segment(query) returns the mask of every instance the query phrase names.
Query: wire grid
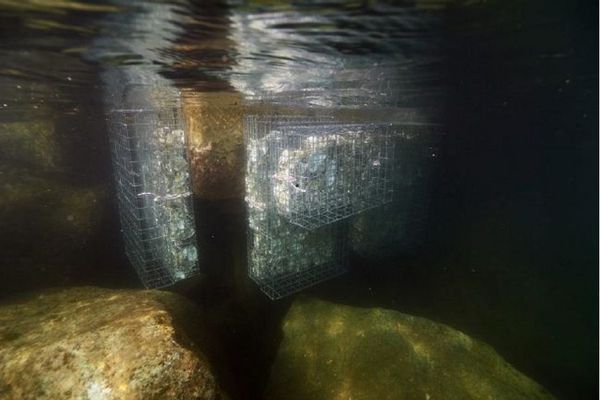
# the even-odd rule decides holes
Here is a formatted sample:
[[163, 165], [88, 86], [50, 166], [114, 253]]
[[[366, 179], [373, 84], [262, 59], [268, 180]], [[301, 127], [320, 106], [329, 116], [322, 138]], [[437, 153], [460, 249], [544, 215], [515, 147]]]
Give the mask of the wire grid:
[[402, 253], [412, 252], [420, 246], [425, 238], [430, 209], [432, 177], [439, 151], [440, 128], [433, 124], [421, 124], [417, 125], [399, 124], [395, 142], [394, 192], [398, 194], [391, 203], [359, 215], [354, 218], [349, 229], [350, 245], [355, 252], [370, 259], [388, 259], [396, 257]]
[[249, 208], [249, 215], [251, 225], [249, 231], [248, 251], [249, 257], [249, 275], [258, 285], [261, 290], [271, 299], [278, 299], [300, 291], [314, 285], [342, 274], [346, 272], [347, 244], [347, 227], [343, 224], [333, 224], [324, 226], [314, 230], [307, 230], [291, 223], [274, 212]]
[[292, 223], [307, 229], [314, 229], [349, 217], [365, 210], [391, 202], [393, 198], [393, 181], [394, 153], [393, 126], [388, 124], [345, 124], [328, 119], [313, 119], [297, 117], [286, 117], [266, 118], [248, 117], [245, 126], [249, 155], [259, 150], [266, 159], [262, 171], [250, 171], [262, 174], [262, 186], [254, 189], [262, 193], [262, 197], [275, 203], [278, 212]]
[[189, 177], [185, 155], [185, 138], [180, 117], [176, 108], [167, 107], [159, 112], [152, 110], [115, 110], [109, 113], [108, 120], [111, 136], [112, 156], [123, 237], [126, 253], [145, 287], [152, 288], [164, 287], [198, 272], [197, 263], [197, 252], [192, 204], [189, 189]]

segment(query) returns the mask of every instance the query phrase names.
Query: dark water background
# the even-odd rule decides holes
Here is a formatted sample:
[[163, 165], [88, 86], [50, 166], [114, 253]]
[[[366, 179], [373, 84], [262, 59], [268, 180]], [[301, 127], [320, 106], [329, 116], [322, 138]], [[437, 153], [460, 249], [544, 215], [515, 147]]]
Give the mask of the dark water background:
[[[25, 290], [58, 285], [90, 284], [111, 287], [140, 287], [122, 252], [105, 127], [99, 73], [104, 66], [119, 64], [153, 65], [180, 87], [207, 90], [231, 89], [228, 78], [238, 73], [239, 51], [228, 36], [233, 12], [265, 13], [291, 9], [324, 16], [323, 26], [294, 22], [269, 27], [293, 35], [288, 44], [305, 54], [346, 54], [391, 57], [402, 73], [400, 105], [427, 112], [440, 129], [430, 214], [421, 246], [406, 254], [375, 260], [353, 257], [350, 274], [310, 290], [318, 296], [349, 304], [392, 308], [449, 324], [492, 345], [507, 360], [562, 399], [597, 398], [598, 378], [598, 2], [574, 1], [400, 2], [305, 3], [288, 6], [273, 3], [174, 2], [177, 11], [172, 26], [177, 38], [171, 47], [152, 59], [116, 47], [94, 58], [89, 51], [97, 37], [118, 33], [139, 10], [133, 3], [18, 2], [0, 1], [0, 122], [54, 120], [64, 159], [57, 168], [41, 169], [29, 156], [0, 149], [1, 186], [16, 180], [27, 183], [32, 175], [62, 182], [72, 187], [103, 187], [107, 194], [103, 222], [87, 242], [71, 247], [46, 249], [48, 232], [40, 232], [28, 217], [51, 205], [32, 202], [1, 222], [0, 270], [2, 297]], [[271, 304], [256, 293], [234, 300], [229, 293], [243, 275], [245, 223], [243, 201], [196, 201], [197, 220], [201, 220], [200, 241], [206, 245], [207, 271], [215, 283], [205, 290], [183, 285], [176, 289], [200, 302], [215, 304], [229, 322], [222, 327], [234, 369], [246, 378], [239, 380], [240, 391], [258, 397], [270, 355], [258, 352], [277, 340], [275, 327], [289, 300]], [[255, 68], [248, 75], [282, 65], [276, 54], [255, 54]], [[59, 259], [64, 268], [58, 272], [34, 259], [38, 250]], [[262, 311], [250, 315], [244, 307]]]

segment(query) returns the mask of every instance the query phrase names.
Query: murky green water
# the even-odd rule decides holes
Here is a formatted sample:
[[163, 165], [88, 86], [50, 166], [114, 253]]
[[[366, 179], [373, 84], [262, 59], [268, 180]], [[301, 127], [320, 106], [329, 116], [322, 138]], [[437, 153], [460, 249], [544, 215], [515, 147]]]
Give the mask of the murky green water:
[[[393, 153], [400, 162], [394, 202], [351, 218], [345, 274], [303, 291], [321, 298], [350, 305], [389, 308], [443, 322], [493, 346], [509, 362], [562, 399], [596, 398], [598, 369], [598, 212], [598, 69], [597, 4], [590, 2], [453, 2], [439, 1], [389, 2], [365, 1], [349, 2], [207, 1], [138, 2], [0, 1], [0, 296], [55, 286], [93, 285], [114, 288], [141, 288], [123, 248], [106, 113], [134, 99], [123, 89], [132, 85], [155, 88], [134, 96], [176, 97], [186, 126], [194, 133], [187, 139], [201, 277], [178, 282], [172, 289], [200, 303], [224, 321], [219, 327], [235, 383], [234, 398], [260, 398], [279, 339], [278, 324], [295, 295], [271, 303], [247, 276], [252, 250], [248, 251], [248, 221], [263, 221], [247, 203], [246, 145], [241, 134], [245, 115], [327, 115], [349, 124], [391, 122], [402, 127], [403, 139]], [[307, 259], [328, 258], [314, 249], [325, 241], [315, 239], [306, 249], [288, 250], [300, 237], [269, 220], [288, 255], [298, 251]], [[277, 206], [295, 193], [281, 185]]]

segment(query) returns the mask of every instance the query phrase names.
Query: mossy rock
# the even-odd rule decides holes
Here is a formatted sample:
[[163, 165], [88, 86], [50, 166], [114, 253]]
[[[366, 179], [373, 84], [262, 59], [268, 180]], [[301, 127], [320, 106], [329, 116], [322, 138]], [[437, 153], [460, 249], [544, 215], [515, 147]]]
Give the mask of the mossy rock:
[[202, 349], [208, 347], [202, 325], [198, 323], [202, 312], [185, 298], [169, 292], [136, 290], [113, 290], [90, 287], [56, 290], [27, 295], [0, 306], [0, 399], [88, 399], [92, 400], [131, 399], [218, 399], [223, 397], [209, 361]]
[[0, 288], [4, 287], [11, 291], [17, 291], [68, 283], [73, 274], [81, 275], [84, 269], [91, 265], [86, 254], [96, 234], [106, 220], [108, 210], [106, 190], [102, 186], [83, 187], [69, 183], [59, 176], [37, 173], [24, 169], [6, 168], [0, 172], [0, 219], [2, 226], [0, 241], [3, 245], [0, 249]]
[[54, 122], [51, 120], [37, 120], [39, 121], [0, 123], [0, 160], [9, 161], [45, 169], [55, 169], [60, 166], [63, 155], [61, 151], [60, 144], [57, 139]]
[[105, 190], [99, 186], [93, 187], [82, 187], [71, 184], [60, 178], [32, 174], [26, 170], [4, 170], [0, 175], [0, 215], [3, 221], [15, 220], [13, 224], [7, 224], [4, 228], [13, 227], [16, 233], [34, 222], [37, 229], [42, 230], [47, 234], [52, 233], [63, 236], [67, 239], [74, 239], [88, 236], [101, 215], [98, 209], [106, 198]]
[[301, 298], [293, 303], [283, 323], [283, 339], [271, 372], [266, 398], [271, 400], [280, 399], [348, 399], [359, 400], [378, 399], [492, 399], [525, 400], [553, 398], [545, 389], [518, 371], [501, 358], [491, 347], [443, 324], [389, 310], [358, 308], [334, 304], [313, 299]]

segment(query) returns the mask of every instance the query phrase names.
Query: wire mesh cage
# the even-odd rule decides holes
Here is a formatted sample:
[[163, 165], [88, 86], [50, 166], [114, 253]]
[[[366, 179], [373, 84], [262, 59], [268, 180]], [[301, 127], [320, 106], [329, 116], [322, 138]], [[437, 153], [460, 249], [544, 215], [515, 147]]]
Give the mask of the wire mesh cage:
[[338, 224], [327, 225], [314, 230], [307, 230], [292, 224], [275, 213], [264, 212], [257, 210], [250, 210], [251, 227], [249, 234], [249, 275], [266, 295], [272, 299], [277, 299], [294, 293], [339, 275], [345, 272], [347, 248], [347, 239], [345, 226]]
[[392, 202], [380, 207], [358, 215], [350, 222], [349, 235], [350, 246], [355, 253], [373, 260], [395, 259], [400, 255], [410, 253], [419, 248], [426, 236], [429, 219], [433, 173], [439, 152], [440, 127], [434, 124], [398, 124], [398, 133], [395, 137], [395, 144], [394, 192], [397, 193]]
[[249, 275], [270, 298], [280, 298], [341, 274], [345, 271], [348, 248], [348, 229], [347, 218], [364, 210], [390, 202], [393, 194], [393, 126], [384, 124], [355, 124], [341, 123], [327, 116], [304, 116], [274, 115], [268, 117], [248, 116], [244, 126], [247, 151], [246, 192], [249, 220]]
[[[314, 229], [347, 218], [360, 212], [393, 201], [393, 179], [394, 155], [393, 124], [346, 124], [323, 118], [280, 117], [272, 118], [248, 117], [245, 124], [248, 152], [248, 171], [260, 176], [251, 191], [274, 203], [278, 213], [294, 224], [309, 229]], [[260, 164], [260, 170], [253, 170]]]
[[150, 288], [164, 287], [198, 272], [197, 261], [198, 257], [187, 161], [185, 157], [185, 137], [178, 107], [169, 106], [159, 109], [121, 109], [108, 112], [108, 123], [111, 135], [111, 148], [122, 230], [126, 253], [144, 285]]

